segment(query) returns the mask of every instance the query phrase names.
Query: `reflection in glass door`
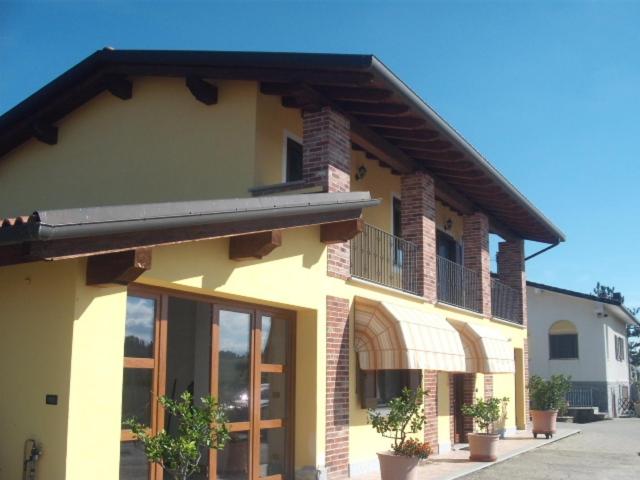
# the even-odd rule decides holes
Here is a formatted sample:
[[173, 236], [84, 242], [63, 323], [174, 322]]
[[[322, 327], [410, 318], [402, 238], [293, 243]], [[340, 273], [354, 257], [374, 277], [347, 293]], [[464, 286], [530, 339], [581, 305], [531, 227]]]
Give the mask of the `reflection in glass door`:
[[231, 440], [225, 449], [212, 456], [218, 480], [248, 480], [264, 479], [275, 480], [287, 478], [289, 470], [289, 431], [287, 423], [289, 402], [289, 376], [287, 369], [291, 347], [290, 325], [288, 319], [251, 310], [216, 308], [213, 325], [213, 353], [212, 364], [217, 367], [212, 370], [212, 393], [226, 409], [230, 422]]
[[[232, 439], [221, 452], [203, 450], [199, 471], [194, 475], [194, 480], [284, 480], [292, 475], [292, 443], [291, 387], [293, 380], [293, 321], [295, 317], [291, 312], [261, 309], [255, 306], [240, 304], [229, 305], [201, 296], [168, 293], [133, 285], [128, 294], [125, 330], [122, 415], [123, 420], [132, 417], [148, 426], [152, 434], [164, 429], [171, 433], [177, 433], [177, 420], [169, 416], [157, 402], [158, 396], [165, 395], [175, 399], [184, 391], [191, 392], [196, 402], [208, 393], [217, 398], [226, 411]], [[166, 477], [160, 467], [148, 463], [141, 447], [129, 429], [121, 428], [120, 480], [161, 480]]]

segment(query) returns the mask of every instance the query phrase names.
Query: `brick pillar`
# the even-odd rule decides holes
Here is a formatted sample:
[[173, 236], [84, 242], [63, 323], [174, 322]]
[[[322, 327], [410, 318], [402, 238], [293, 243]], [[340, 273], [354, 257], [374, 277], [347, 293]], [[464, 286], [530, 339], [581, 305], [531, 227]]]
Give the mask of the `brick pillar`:
[[[476, 380], [476, 373], [464, 373], [463, 388], [463, 404], [471, 404], [475, 402], [476, 392], [475, 384]], [[464, 442], [467, 442], [466, 434], [473, 432], [474, 426], [473, 422], [473, 418], [465, 416], [463, 420], [463, 437], [465, 438], [460, 439]]]
[[493, 379], [494, 379], [493, 375], [489, 374], [485, 374], [484, 377], [484, 399], [487, 400], [493, 397], [493, 385], [494, 387]]
[[349, 300], [331, 296], [326, 296], [326, 354], [327, 360], [326, 371], [326, 405], [325, 466], [328, 480], [347, 478], [349, 471]]
[[448, 373], [449, 385], [449, 422], [450, 444], [452, 449], [455, 442], [455, 418], [456, 414], [455, 409], [455, 389], [454, 374], [450, 372]]
[[401, 229], [403, 238], [417, 245], [417, 294], [422, 296], [430, 302], [435, 303], [437, 299], [436, 274], [436, 238], [435, 215], [435, 190], [433, 178], [425, 172], [417, 172], [402, 176], [401, 185]]
[[[320, 186], [324, 192], [350, 192], [351, 153], [350, 126], [348, 119], [327, 107], [313, 113], [305, 111], [303, 115], [303, 177], [308, 186]], [[350, 278], [350, 250], [348, 242], [327, 245], [327, 271], [328, 275], [343, 279]]]
[[499, 243], [499, 248], [497, 256], [497, 272], [500, 281], [516, 290], [520, 293], [520, 301], [518, 304], [518, 315], [525, 327], [527, 324], [527, 310], [526, 287], [526, 281], [524, 255], [524, 240], [516, 240], [514, 241], [507, 241]]
[[[524, 326], [527, 326], [528, 320], [527, 306], [524, 241], [520, 239], [500, 242], [497, 257], [497, 266], [499, 280], [503, 283], [513, 288], [519, 292], [520, 298], [517, 309], [519, 318]], [[523, 346], [524, 368], [524, 383], [525, 387], [524, 404], [525, 423], [529, 423], [529, 392], [528, 388], [529, 374], [528, 351], [528, 339], [525, 337]]]
[[528, 384], [529, 382], [529, 373], [528, 350], [528, 338], [524, 338], [523, 348], [524, 370], [524, 387], [525, 385], [524, 393], [524, 419], [525, 425], [529, 425], [530, 417], [529, 408], [530, 410], [530, 401]]
[[469, 268], [479, 273], [479, 285], [475, 292], [476, 301], [480, 308], [480, 312], [487, 317], [491, 316], [491, 273], [489, 243], [489, 224], [488, 217], [482, 213], [478, 212], [471, 215], [465, 215], [463, 223], [463, 245], [464, 257], [463, 262], [465, 267]]
[[430, 444], [434, 453], [438, 453], [437, 409], [437, 398], [438, 394], [437, 389], [437, 371], [433, 370], [423, 370], [423, 384], [422, 388], [429, 394], [424, 397], [424, 410], [426, 419], [424, 427], [424, 440]]

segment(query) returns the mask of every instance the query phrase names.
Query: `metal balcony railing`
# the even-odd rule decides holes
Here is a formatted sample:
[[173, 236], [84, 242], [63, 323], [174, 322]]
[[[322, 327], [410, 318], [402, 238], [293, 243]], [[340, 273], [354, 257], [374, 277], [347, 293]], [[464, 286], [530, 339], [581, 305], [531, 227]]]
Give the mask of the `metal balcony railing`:
[[437, 256], [437, 295], [438, 301], [470, 310], [480, 312], [481, 308], [480, 280], [478, 272], [472, 270], [441, 256]]
[[565, 397], [570, 407], [590, 407], [594, 406], [593, 395], [593, 389], [589, 388], [572, 388]]
[[493, 278], [491, 280], [491, 298], [492, 316], [522, 325], [521, 310], [520, 304], [521, 302], [521, 295], [517, 290]]
[[351, 240], [351, 275], [356, 277], [382, 285], [417, 294], [418, 290], [417, 246], [410, 242], [390, 234], [371, 225], [365, 224], [363, 232]]

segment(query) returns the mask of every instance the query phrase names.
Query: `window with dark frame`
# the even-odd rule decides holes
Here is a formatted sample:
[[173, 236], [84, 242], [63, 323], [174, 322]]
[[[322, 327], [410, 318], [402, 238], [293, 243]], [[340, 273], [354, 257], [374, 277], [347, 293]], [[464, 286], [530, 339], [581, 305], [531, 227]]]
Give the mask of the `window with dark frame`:
[[394, 236], [394, 244], [393, 248], [394, 254], [394, 265], [400, 267], [403, 265], [403, 253], [401, 243], [395, 239], [395, 237], [400, 238], [402, 237], [401, 222], [401, 202], [400, 198], [394, 196], [392, 199], [392, 235]]
[[615, 335], [614, 339], [615, 345], [615, 357], [617, 361], [621, 361], [621, 362], [625, 360], [624, 344], [624, 340], [621, 336]]
[[553, 334], [549, 336], [550, 359], [578, 359], [578, 338], [577, 334]]
[[286, 175], [285, 182], [291, 182], [303, 180], [303, 149], [302, 144], [290, 137], [287, 137], [286, 150]]
[[399, 396], [404, 388], [416, 389], [421, 386], [422, 380], [422, 374], [421, 370], [376, 370], [368, 371], [360, 370], [360, 380], [359, 384], [361, 404], [362, 408], [382, 408], [386, 407], [391, 399]]

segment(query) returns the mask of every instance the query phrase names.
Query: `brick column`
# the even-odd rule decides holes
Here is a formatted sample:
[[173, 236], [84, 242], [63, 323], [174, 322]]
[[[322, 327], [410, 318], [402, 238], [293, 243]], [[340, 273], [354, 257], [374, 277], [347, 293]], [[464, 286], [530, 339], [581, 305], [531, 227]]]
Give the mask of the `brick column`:
[[326, 371], [326, 409], [325, 458], [325, 466], [328, 480], [347, 478], [349, 471], [349, 300], [331, 296], [326, 296], [326, 354], [327, 360]]
[[489, 374], [485, 374], [484, 377], [484, 399], [487, 400], [493, 397], [493, 385], [494, 387], [493, 378], [494, 380], [493, 375]]
[[474, 293], [477, 303], [480, 307], [480, 312], [487, 317], [491, 316], [491, 273], [489, 245], [489, 222], [487, 216], [482, 213], [478, 212], [471, 215], [465, 215], [463, 223], [463, 245], [464, 257], [463, 262], [465, 267], [469, 268], [479, 273], [479, 283], [478, 287]]
[[[350, 127], [349, 121], [329, 107], [325, 107], [318, 111], [303, 113], [303, 178], [308, 186], [320, 186], [324, 192], [350, 192], [351, 154]], [[350, 278], [350, 248], [348, 242], [327, 245], [327, 271], [328, 275], [343, 279]]]
[[433, 370], [423, 370], [423, 382], [422, 389], [429, 393], [424, 397], [424, 409], [426, 420], [424, 426], [424, 440], [430, 443], [433, 453], [438, 453], [437, 409], [438, 394], [437, 389], [437, 371]]
[[[503, 283], [513, 288], [519, 292], [520, 298], [517, 309], [519, 318], [526, 327], [528, 323], [526, 285], [524, 239], [500, 242], [497, 257], [497, 266], [499, 280]], [[529, 424], [529, 392], [528, 387], [529, 375], [528, 352], [528, 339], [525, 337], [523, 346], [524, 368], [524, 383], [525, 387], [524, 404], [525, 423]]]
[[403, 238], [417, 245], [417, 294], [422, 296], [430, 302], [435, 303], [437, 299], [436, 270], [435, 188], [433, 178], [425, 172], [415, 172], [415, 173], [402, 176], [401, 185], [401, 229]]
[[[476, 380], [476, 373], [464, 373], [463, 388], [463, 404], [471, 404], [475, 402], [476, 392], [475, 384]], [[474, 426], [472, 417], [464, 416], [463, 423], [463, 434], [461, 440], [465, 443], [467, 440], [466, 434], [474, 432], [473, 431]]]
[[513, 241], [507, 241], [499, 243], [499, 249], [497, 255], [497, 271], [499, 279], [501, 282], [513, 288], [519, 292], [521, 301], [518, 304], [518, 315], [525, 327], [527, 324], [527, 310], [526, 287], [526, 281], [524, 255], [524, 240], [517, 240]]
[[455, 389], [454, 374], [450, 372], [448, 373], [449, 389], [449, 431], [450, 443], [452, 450], [455, 443], [455, 418], [456, 414], [455, 409]]

